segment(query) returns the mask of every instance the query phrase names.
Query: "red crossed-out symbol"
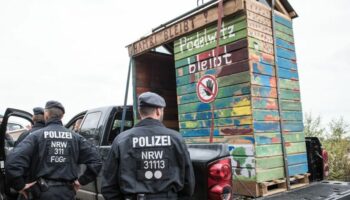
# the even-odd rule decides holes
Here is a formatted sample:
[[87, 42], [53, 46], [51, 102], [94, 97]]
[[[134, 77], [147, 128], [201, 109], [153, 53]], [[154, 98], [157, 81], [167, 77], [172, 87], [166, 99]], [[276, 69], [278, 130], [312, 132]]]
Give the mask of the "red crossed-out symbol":
[[202, 77], [201, 77], [198, 82], [196, 87], [197, 95], [200, 101], [204, 103], [209, 103], [215, 100], [216, 97], [218, 93], [218, 86], [217, 81], [215, 77], [211, 75], [206, 75]]

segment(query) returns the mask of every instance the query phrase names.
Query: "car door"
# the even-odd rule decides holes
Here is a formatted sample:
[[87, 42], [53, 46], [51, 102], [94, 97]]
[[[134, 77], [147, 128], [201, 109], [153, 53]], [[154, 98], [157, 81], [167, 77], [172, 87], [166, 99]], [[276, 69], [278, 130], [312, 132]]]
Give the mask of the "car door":
[[32, 118], [32, 114], [28, 113], [28, 112], [12, 108], [8, 108], [5, 112], [4, 117], [3, 115], [2, 121], [0, 127], [0, 189], [1, 191], [0, 200], [4, 194], [10, 195], [9, 190], [10, 189], [6, 187], [5, 172], [5, 164], [7, 152], [12, 148], [8, 146], [9, 145], [6, 145], [7, 141], [6, 141], [8, 137], [6, 137], [6, 134], [9, 118], [14, 117], [22, 119], [28, 121], [28, 123], [33, 124]]

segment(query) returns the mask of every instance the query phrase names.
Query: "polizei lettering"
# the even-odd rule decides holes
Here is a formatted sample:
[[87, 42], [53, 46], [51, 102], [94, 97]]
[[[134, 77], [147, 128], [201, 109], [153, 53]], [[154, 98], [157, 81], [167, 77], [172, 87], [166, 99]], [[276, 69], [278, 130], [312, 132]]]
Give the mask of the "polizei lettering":
[[169, 135], [166, 135], [162, 136], [146, 136], [134, 137], [132, 138], [133, 148], [152, 147], [156, 147], [171, 146], [171, 139]]
[[72, 139], [72, 133], [70, 132], [53, 131], [45, 131], [44, 134], [44, 138], [57, 139]]

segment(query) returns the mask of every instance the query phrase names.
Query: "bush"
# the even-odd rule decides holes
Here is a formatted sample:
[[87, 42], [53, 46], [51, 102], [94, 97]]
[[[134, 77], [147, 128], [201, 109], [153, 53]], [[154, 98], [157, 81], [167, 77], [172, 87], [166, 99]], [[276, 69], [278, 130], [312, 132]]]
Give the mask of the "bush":
[[313, 137], [319, 137], [322, 141], [323, 147], [327, 150], [329, 157], [329, 167], [330, 171], [328, 179], [331, 180], [350, 181], [350, 140], [346, 136], [349, 131], [349, 124], [341, 117], [337, 119], [333, 119], [328, 125], [326, 129], [322, 127], [321, 120], [320, 116], [314, 118], [310, 112], [309, 114], [305, 114], [304, 121], [304, 131], [306, 136]]

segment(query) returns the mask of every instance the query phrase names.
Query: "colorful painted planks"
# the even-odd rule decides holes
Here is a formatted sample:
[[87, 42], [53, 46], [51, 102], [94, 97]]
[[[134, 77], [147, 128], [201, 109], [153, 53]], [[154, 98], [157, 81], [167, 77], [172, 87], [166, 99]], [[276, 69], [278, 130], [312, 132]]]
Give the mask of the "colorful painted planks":
[[[179, 60], [188, 57], [205, 51], [216, 47], [217, 29], [216, 24], [211, 26], [203, 29], [193, 33], [187, 36], [182, 37], [174, 42], [175, 60]], [[231, 43], [240, 39], [246, 37], [247, 33], [246, 29], [247, 25], [244, 14], [243, 16], [224, 19], [222, 25], [220, 32], [220, 42], [219, 40], [220, 45]]]
[[[214, 110], [219, 110], [234, 107], [239, 108], [237, 107], [249, 106], [250, 104], [250, 97], [248, 96], [239, 96], [235, 97], [231, 97], [219, 99], [215, 100], [212, 104], [210, 104], [199, 102], [190, 103], [186, 104], [182, 104], [178, 105], [178, 109], [180, 114], [187, 113], [192, 113], [196, 112], [198, 113], [207, 111], [211, 111], [212, 107], [216, 109]], [[240, 110], [242, 111], [244, 110], [248, 112], [246, 107], [246, 109], [237, 109], [236, 111]], [[232, 117], [231, 114], [230, 117]], [[195, 119], [198, 120], [200, 119]]]
[[252, 85], [251, 88], [251, 95], [254, 97], [273, 98], [277, 98], [277, 92], [276, 88], [267, 87]]

